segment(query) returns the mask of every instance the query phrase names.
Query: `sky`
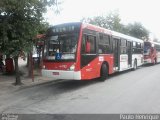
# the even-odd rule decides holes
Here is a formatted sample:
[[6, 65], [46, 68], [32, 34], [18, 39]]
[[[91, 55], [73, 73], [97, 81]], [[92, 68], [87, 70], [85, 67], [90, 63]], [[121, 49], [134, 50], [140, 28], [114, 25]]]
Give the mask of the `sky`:
[[82, 18], [91, 17], [102, 15], [106, 15], [112, 11], [118, 10], [119, 14], [123, 24], [138, 22], [142, 23], [143, 26], [151, 32], [151, 38], [154, 37], [158, 38], [160, 41], [160, 4], [160, 0], [58, 0], [62, 2], [62, 4], [58, 7], [60, 8], [60, 12], [59, 14], [55, 14], [52, 10], [48, 10], [47, 14], [46, 15], [46, 20], [52, 25], [69, 22], [77, 22], [81, 20]]

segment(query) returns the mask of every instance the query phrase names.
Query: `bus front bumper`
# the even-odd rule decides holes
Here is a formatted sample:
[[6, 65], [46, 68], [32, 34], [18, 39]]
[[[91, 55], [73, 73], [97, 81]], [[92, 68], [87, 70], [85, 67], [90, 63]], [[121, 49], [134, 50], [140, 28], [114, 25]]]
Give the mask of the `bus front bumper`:
[[42, 69], [42, 76], [47, 77], [53, 78], [56, 79], [62, 79], [66, 80], [64, 79], [69, 80], [81, 80], [81, 72], [79, 71], [74, 72], [76, 71], [70, 71], [56, 70], [50, 70]]

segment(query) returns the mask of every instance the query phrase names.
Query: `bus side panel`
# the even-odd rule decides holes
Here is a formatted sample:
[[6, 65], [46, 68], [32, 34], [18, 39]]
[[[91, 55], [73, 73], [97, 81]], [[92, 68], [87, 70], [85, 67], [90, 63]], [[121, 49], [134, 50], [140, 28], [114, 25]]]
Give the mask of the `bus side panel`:
[[129, 64], [128, 63], [128, 55], [126, 54], [121, 54], [120, 57], [120, 71], [126, 70], [126, 69], [130, 68]]
[[81, 69], [81, 76], [82, 80], [89, 80], [100, 77], [100, 74], [101, 66], [103, 62], [107, 62], [109, 66], [109, 74], [112, 74], [113, 72], [113, 55], [101, 55], [97, 57]]
[[99, 64], [98, 58], [96, 58], [94, 59], [86, 65], [81, 69], [81, 76], [82, 80], [86, 80], [96, 78], [99, 76], [100, 62]]
[[139, 54], [133, 54], [132, 57], [132, 66], [134, 66], [134, 60], [137, 60], [137, 66], [141, 66], [143, 63], [143, 55]]

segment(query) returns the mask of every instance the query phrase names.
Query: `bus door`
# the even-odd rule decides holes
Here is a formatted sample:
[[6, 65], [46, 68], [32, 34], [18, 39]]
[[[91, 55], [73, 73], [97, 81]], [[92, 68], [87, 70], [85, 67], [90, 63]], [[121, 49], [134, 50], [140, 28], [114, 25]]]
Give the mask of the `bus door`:
[[128, 67], [132, 67], [132, 43], [133, 42], [127, 41], [127, 48], [128, 60]]
[[93, 77], [93, 78], [97, 75], [99, 74], [95, 72], [97, 71], [96, 69], [97, 65], [95, 65], [94, 61], [97, 56], [97, 47], [96, 38], [96, 34], [92, 35], [93, 34], [83, 34], [82, 40], [81, 57], [81, 64], [82, 74], [83, 72], [82, 77], [86, 78], [84, 79], [89, 79]]
[[114, 60], [114, 66], [115, 70], [119, 70], [120, 68], [120, 61], [119, 63], [120, 59], [120, 46], [119, 42], [120, 44], [120, 39], [114, 38], [113, 39], [113, 46]]

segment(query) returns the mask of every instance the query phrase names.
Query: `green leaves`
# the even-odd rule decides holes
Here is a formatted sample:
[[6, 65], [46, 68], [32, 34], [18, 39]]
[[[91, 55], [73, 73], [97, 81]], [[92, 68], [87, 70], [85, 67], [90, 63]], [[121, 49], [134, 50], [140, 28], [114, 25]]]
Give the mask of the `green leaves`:
[[1, 0], [0, 5], [0, 51], [1, 51], [6, 54], [10, 54], [14, 56], [14, 55], [18, 55], [20, 50], [23, 51], [30, 51], [30, 48], [31, 50], [33, 44], [33, 40], [32, 40], [36, 35], [43, 31], [44, 33], [45, 25], [44, 27], [43, 17], [43, 13], [47, 12], [46, 11], [47, 6], [53, 6], [55, 5], [57, 1], [55, 0]]
[[47, 6], [54, 6], [55, 4], [50, 5], [52, 3], [56, 1], [57, 0], [1, 0], [0, 5], [0, 52], [8, 56], [12, 56], [14, 58], [16, 75], [16, 82], [17, 84], [21, 83], [20, 80], [18, 65], [18, 57], [20, 53], [25, 52], [23, 51], [28, 52], [32, 50], [34, 42], [33, 39], [40, 32], [44, 31], [45, 27], [46, 27], [44, 23], [43, 22], [43, 13], [45, 13], [47, 8]]
[[134, 37], [139, 38], [145, 40], [143, 39], [148, 39], [149, 37], [149, 31], [140, 23], [136, 22], [133, 24], [123, 25], [121, 22], [121, 21], [118, 11], [113, 11], [115, 12], [110, 12], [108, 15], [104, 16], [98, 16], [91, 18], [83, 18], [81, 21], [92, 24], [102, 27], [115, 31], [129, 35]]
[[140, 39], [147, 40], [149, 37], [149, 31], [140, 23], [136, 22], [133, 24], [128, 24], [126, 27], [128, 31], [128, 34], [132, 36], [136, 37]]
[[119, 32], [120, 32], [122, 28], [121, 29], [122, 25], [120, 22], [121, 20], [117, 11], [113, 11], [115, 12], [111, 12], [106, 16], [98, 16], [91, 18], [85, 18], [81, 21], [96, 25], [102, 27], [112, 30]]

